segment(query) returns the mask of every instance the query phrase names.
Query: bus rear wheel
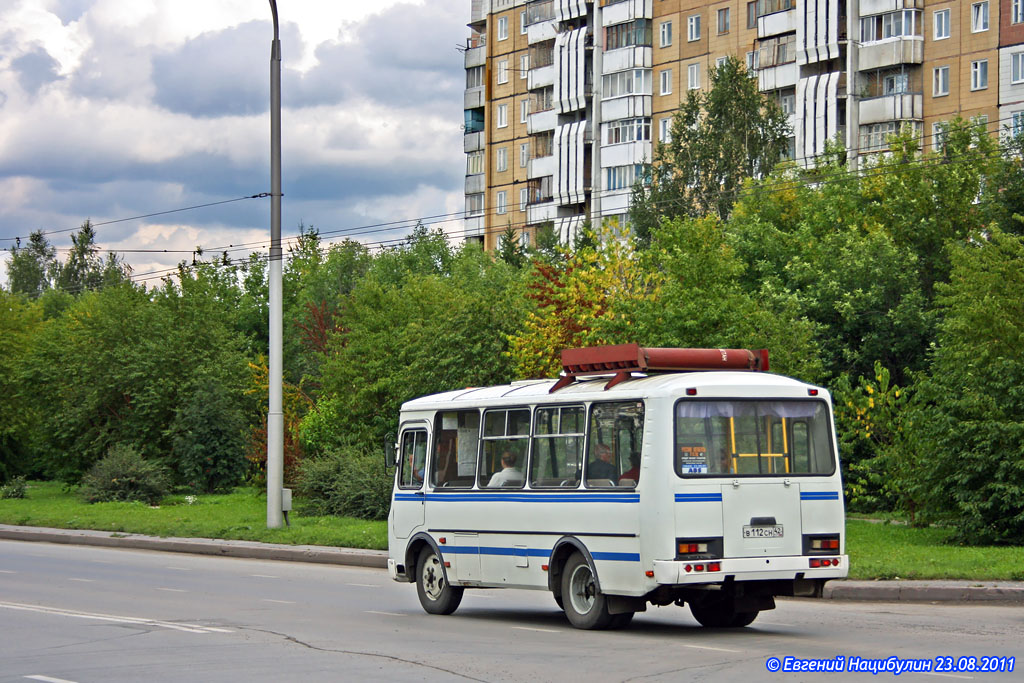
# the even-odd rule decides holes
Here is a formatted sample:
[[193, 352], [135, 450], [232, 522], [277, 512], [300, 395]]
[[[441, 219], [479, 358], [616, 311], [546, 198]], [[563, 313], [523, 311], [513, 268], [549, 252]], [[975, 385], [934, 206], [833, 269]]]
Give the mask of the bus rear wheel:
[[446, 615], [452, 613], [458, 608], [464, 593], [464, 588], [450, 585], [447, 580], [442, 561], [436, 550], [429, 548], [419, 554], [416, 572], [417, 593], [421, 604], [425, 611], [430, 614]]
[[740, 628], [751, 624], [759, 614], [759, 610], [745, 611], [737, 611], [734, 604], [729, 601], [716, 600], [697, 603], [689, 603], [691, 612], [694, 617], [702, 626], [710, 628]]
[[562, 572], [562, 601], [567, 618], [574, 627], [586, 630], [604, 629], [612, 622], [612, 616], [608, 611], [606, 598], [598, 589], [595, 575], [587, 560], [577, 551], [569, 558]]

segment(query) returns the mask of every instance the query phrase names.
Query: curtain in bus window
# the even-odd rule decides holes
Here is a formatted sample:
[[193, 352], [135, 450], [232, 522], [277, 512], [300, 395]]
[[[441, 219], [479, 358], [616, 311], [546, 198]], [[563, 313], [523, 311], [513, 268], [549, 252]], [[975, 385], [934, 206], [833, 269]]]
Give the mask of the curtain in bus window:
[[436, 487], [472, 487], [476, 468], [477, 453], [479, 449], [479, 437], [480, 415], [476, 409], [467, 411], [452, 411], [438, 413], [435, 422], [435, 449], [431, 467], [431, 484]]

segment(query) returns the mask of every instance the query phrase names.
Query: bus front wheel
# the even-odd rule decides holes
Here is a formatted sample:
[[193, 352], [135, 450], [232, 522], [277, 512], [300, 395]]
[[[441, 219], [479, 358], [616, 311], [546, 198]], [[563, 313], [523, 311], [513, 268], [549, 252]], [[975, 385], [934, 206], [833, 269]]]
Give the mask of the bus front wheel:
[[416, 572], [417, 593], [422, 606], [427, 613], [432, 614], [445, 615], [453, 613], [459, 605], [463, 596], [464, 588], [452, 586], [448, 583], [441, 559], [436, 550], [428, 547], [419, 554]]
[[612, 616], [608, 611], [607, 600], [597, 587], [596, 578], [591, 567], [584, 556], [577, 552], [570, 557], [562, 571], [562, 601], [567, 618], [574, 627], [587, 630], [607, 628], [612, 620]]

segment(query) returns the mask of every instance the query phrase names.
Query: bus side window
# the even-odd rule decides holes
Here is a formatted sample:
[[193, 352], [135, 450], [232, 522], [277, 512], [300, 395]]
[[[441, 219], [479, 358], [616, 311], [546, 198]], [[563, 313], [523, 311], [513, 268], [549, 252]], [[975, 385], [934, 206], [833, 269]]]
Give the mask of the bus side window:
[[399, 488], [407, 488], [418, 489], [422, 487], [426, 462], [427, 444], [427, 433], [425, 429], [414, 429], [403, 432], [401, 447], [401, 470], [399, 474]]
[[[644, 410], [643, 402], [635, 401], [612, 403], [596, 403], [592, 405], [588, 427], [588, 450], [585, 476], [588, 487], [611, 487], [620, 485], [620, 480], [624, 479], [623, 484], [635, 483], [639, 476], [639, 450], [637, 446], [642, 441]], [[628, 475], [636, 474], [635, 479]], [[637, 456], [635, 464], [633, 457]]]
[[477, 410], [439, 412], [435, 419], [435, 449], [431, 467], [431, 484], [435, 487], [452, 487], [471, 488], [473, 483], [479, 445], [479, 432], [480, 416]]
[[536, 412], [530, 473], [530, 487], [577, 487], [580, 480], [581, 459], [583, 439], [584, 411], [583, 407], [538, 408]]
[[480, 488], [511, 487], [520, 488], [524, 485], [527, 462], [530, 430], [530, 409], [502, 410], [487, 410], [484, 414], [483, 446], [478, 470], [479, 474], [479, 484]]

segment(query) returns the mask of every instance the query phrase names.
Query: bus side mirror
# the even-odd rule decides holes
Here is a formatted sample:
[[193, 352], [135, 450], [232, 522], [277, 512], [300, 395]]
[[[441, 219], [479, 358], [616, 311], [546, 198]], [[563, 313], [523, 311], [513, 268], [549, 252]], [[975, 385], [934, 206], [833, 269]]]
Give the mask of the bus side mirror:
[[385, 447], [385, 469], [388, 470], [395, 467], [397, 464], [397, 444], [394, 436], [390, 435], [386, 438]]

